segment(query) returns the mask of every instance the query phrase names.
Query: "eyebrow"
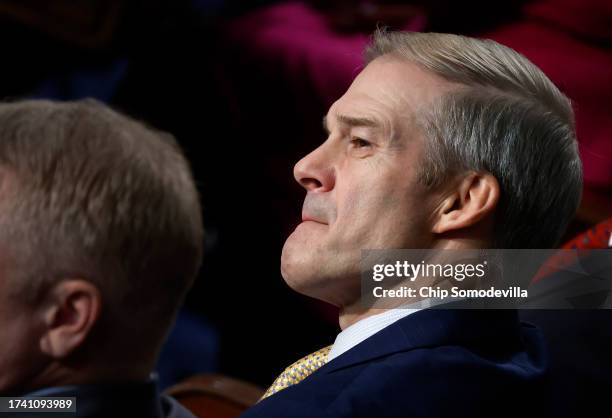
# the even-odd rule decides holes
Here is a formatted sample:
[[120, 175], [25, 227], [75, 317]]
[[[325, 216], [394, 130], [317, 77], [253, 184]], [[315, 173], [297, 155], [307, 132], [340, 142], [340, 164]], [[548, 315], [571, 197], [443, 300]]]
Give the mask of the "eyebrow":
[[[347, 125], [351, 127], [371, 127], [376, 128], [380, 127], [380, 123], [376, 120], [371, 118], [363, 117], [355, 117], [344, 115], [338, 115], [337, 120], [341, 123]], [[328, 119], [326, 115], [323, 119], [323, 128], [329, 133]]]

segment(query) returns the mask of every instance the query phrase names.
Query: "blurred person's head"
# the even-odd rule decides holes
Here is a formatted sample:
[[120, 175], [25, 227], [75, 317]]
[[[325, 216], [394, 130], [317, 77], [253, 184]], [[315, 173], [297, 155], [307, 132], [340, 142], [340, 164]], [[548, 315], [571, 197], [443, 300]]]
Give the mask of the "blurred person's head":
[[0, 342], [0, 391], [24, 391], [41, 387], [118, 380], [145, 380], [154, 366], [157, 354], [178, 309], [196, 274], [201, 258], [203, 232], [198, 196], [188, 164], [173, 138], [168, 134], [153, 130], [93, 100], [76, 102], [26, 101], [0, 105]]
[[296, 291], [344, 307], [354, 304], [360, 296], [360, 250], [365, 249], [417, 248], [551, 248], [558, 242], [578, 207], [582, 184], [581, 164], [577, 151], [573, 113], [570, 102], [538, 68], [517, 52], [491, 41], [436, 33], [392, 33], [378, 32], [366, 52], [367, 64], [344, 95], [332, 105], [324, 121], [328, 134], [327, 140], [295, 165], [294, 176], [307, 192], [302, 212], [303, 221], [288, 238], [283, 249], [281, 269], [286, 282]]

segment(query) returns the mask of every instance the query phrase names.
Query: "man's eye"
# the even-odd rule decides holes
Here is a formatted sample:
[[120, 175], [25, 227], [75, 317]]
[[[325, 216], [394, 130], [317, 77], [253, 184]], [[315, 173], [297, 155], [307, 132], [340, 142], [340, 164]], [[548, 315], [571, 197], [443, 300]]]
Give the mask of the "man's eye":
[[371, 143], [363, 139], [359, 138], [354, 138], [352, 139], [351, 140], [351, 144], [356, 148], [362, 148], [371, 146]]

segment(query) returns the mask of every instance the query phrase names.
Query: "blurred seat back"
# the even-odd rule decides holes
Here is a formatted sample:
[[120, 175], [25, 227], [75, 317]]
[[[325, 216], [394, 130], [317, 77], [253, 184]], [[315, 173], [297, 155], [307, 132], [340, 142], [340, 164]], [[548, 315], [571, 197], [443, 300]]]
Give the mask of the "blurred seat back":
[[262, 389], [250, 383], [218, 374], [202, 374], [190, 378], [167, 389], [166, 394], [170, 395], [199, 418], [234, 418], [256, 403], [264, 393]]

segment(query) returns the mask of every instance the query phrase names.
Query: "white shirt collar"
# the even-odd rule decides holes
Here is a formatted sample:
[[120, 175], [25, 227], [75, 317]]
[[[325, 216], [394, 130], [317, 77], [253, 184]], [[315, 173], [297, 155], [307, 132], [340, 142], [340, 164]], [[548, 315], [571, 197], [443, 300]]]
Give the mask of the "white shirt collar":
[[367, 317], [353, 324], [342, 331], [338, 334], [332, 347], [327, 357], [328, 362], [339, 356], [393, 323], [407, 316], [420, 310], [419, 308], [415, 309], [404, 308], [387, 310], [379, 314]]

